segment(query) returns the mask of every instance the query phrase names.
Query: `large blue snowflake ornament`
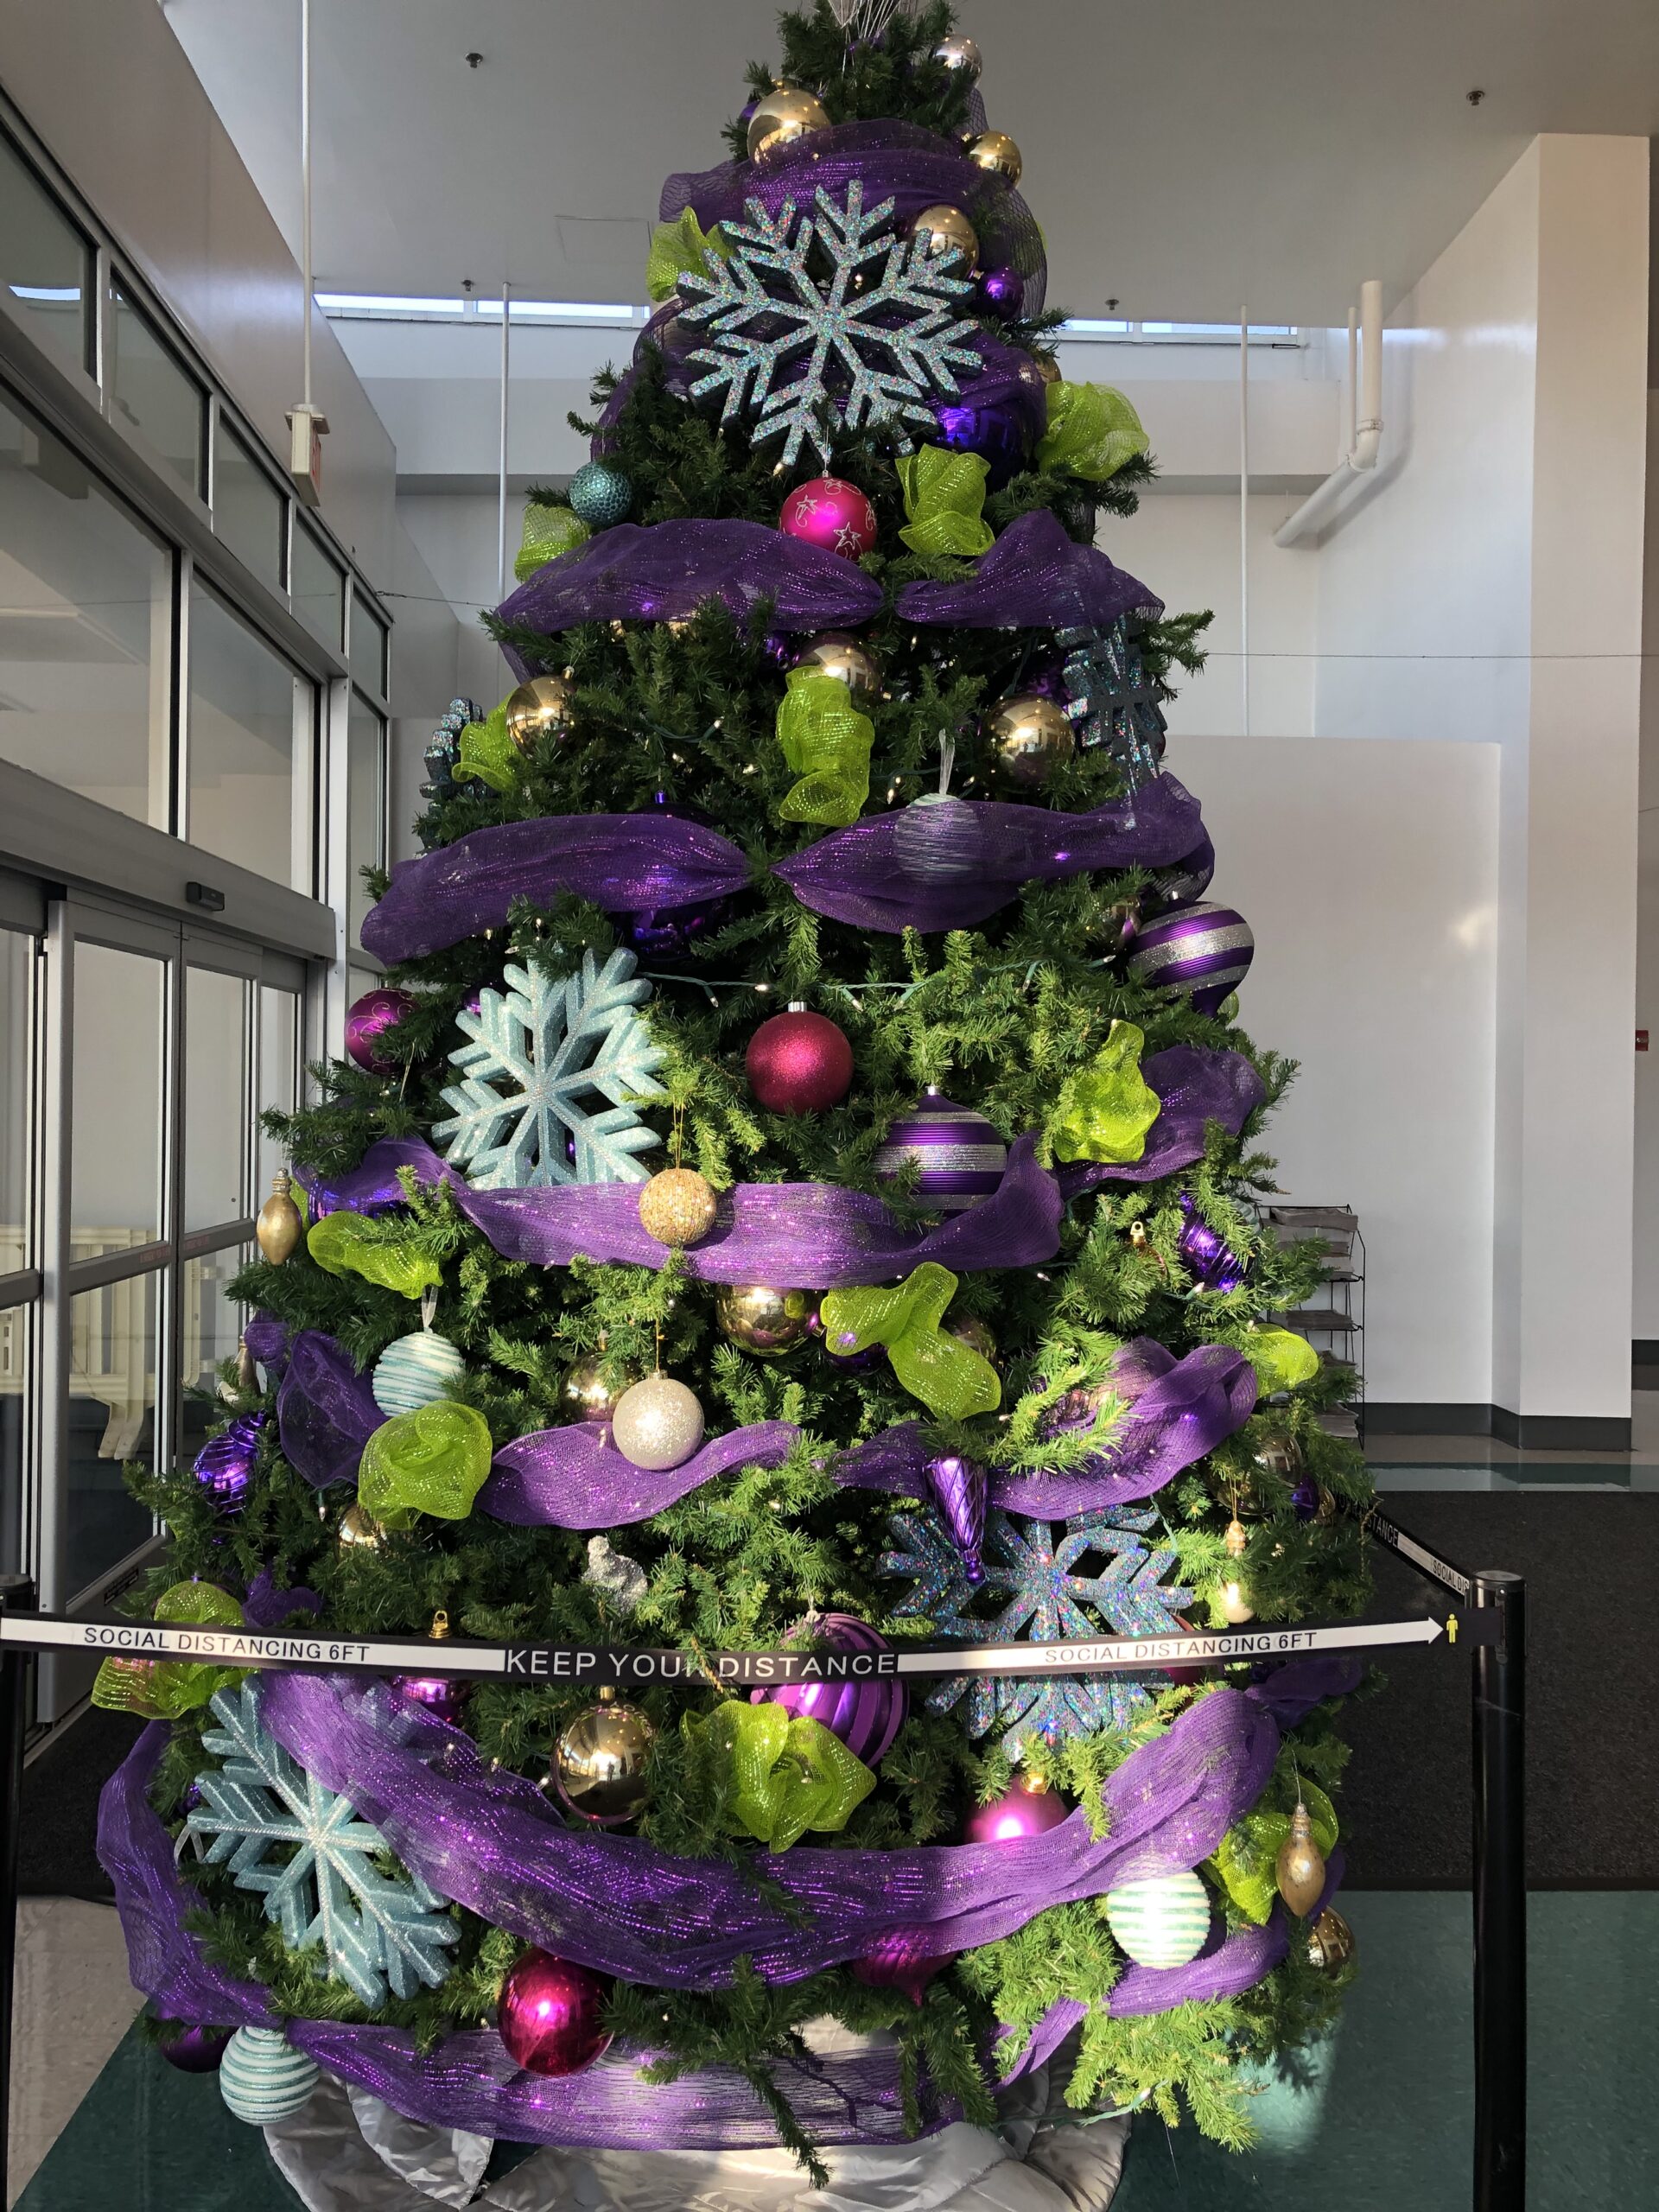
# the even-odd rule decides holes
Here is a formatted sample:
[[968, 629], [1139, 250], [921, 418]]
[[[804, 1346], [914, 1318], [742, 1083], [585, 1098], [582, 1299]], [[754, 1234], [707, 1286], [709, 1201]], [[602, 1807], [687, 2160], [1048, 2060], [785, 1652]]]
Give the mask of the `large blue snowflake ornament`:
[[[1075, 1516], [1058, 1529], [994, 1510], [988, 1517], [982, 1582], [969, 1582], [960, 1551], [937, 1511], [925, 1507], [896, 1514], [892, 1525], [893, 1546], [880, 1562], [882, 1573], [911, 1580], [915, 1586], [893, 1609], [899, 1615], [929, 1619], [940, 1637], [974, 1644], [1089, 1640], [1106, 1632], [1144, 1637], [1180, 1632], [1176, 1609], [1192, 1601], [1193, 1591], [1162, 1584], [1176, 1553], [1140, 1541], [1159, 1519], [1155, 1508], [1106, 1509]], [[966, 1696], [968, 1728], [975, 1738], [999, 1730], [1003, 1747], [1017, 1759], [1026, 1738], [1037, 1733], [1051, 1738], [1128, 1726], [1149, 1700], [1143, 1679], [1131, 1674], [1084, 1677], [991, 1677], [963, 1675], [944, 1679], [926, 1699], [931, 1710], [947, 1712]], [[998, 1612], [982, 1616], [975, 1603], [1001, 1595], [1007, 1599]]]
[[747, 223], [723, 222], [730, 257], [705, 253], [705, 272], [684, 272], [678, 282], [684, 322], [707, 325], [709, 342], [690, 359], [708, 371], [690, 389], [694, 397], [725, 390], [722, 423], [749, 419], [757, 438], [784, 434], [781, 466], [791, 468], [804, 442], [827, 469], [832, 459], [825, 407], [838, 408], [848, 429], [896, 429], [907, 448], [903, 425], [934, 426], [929, 391], [956, 397], [958, 370], [972, 373], [982, 367], [972, 321], [957, 316], [955, 303], [973, 289], [969, 276], [929, 253], [927, 243], [892, 229], [893, 198], [865, 213], [861, 181], [853, 180], [840, 207], [822, 188], [816, 193], [816, 214], [802, 213], [786, 199], [773, 215], [757, 200], [747, 202]]
[[228, 1864], [238, 1886], [264, 1893], [266, 1916], [280, 1925], [284, 1941], [294, 1949], [321, 1944], [332, 1977], [345, 1982], [365, 2005], [378, 2009], [388, 1996], [411, 1997], [421, 1984], [438, 1986], [448, 1969], [442, 1952], [458, 1940], [458, 1928], [438, 1898], [416, 1878], [388, 1875], [373, 1863], [388, 1847], [378, 1829], [358, 1818], [354, 1807], [307, 1773], [264, 1728], [260, 1717], [261, 1686], [253, 1680], [215, 1694], [211, 1707], [221, 1726], [204, 1732], [203, 1746], [222, 1762], [197, 1777], [201, 1802], [188, 1816], [187, 1828], [196, 1839], [213, 1838], [205, 1855], [211, 1863]]
[[1084, 749], [1103, 746], [1120, 767], [1129, 791], [1141, 787], [1160, 773], [1166, 740], [1166, 723], [1161, 707], [1170, 696], [1166, 687], [1145, 670], [1141, 649], [1124, 614], [1106, 628], [1080, 627], [1057, 631], [1056, 642], [1064, 651], [1063, 681], [1067, 695], [1066, 712]]
[[558, 980], [512, 963], [504, 969], [505, 991], [484, 989], [477, 1014], [463, 1011], [455, 1019], [470, 1042], [448, 1055], [464, 1080], [441, 1093], [454, 1116], [432, 1128], [435, 1140], [449, 1139], [446, 1157], [478, 1187], [534, 1187], [561, 1184], [645, 1180], [647, 1171], [636, 1156], [660, 1142], [658, 1134], [642, 1122], [633, 1100], [665, 1095], [654, 1073], [664, 1059], [636, 1011], [651, 993], [632, 952], [617, 949], [600, 966], [589, 950], [577, 973]]

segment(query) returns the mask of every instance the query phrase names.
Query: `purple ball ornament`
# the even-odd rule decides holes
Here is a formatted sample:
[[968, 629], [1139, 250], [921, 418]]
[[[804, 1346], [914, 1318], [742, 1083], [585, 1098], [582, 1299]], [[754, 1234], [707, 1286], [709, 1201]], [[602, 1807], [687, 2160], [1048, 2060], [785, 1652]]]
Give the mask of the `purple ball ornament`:
[[231, 1516], [242, 1509], [253, 1473], [259, 1436], [265, 1424], [265, 1414], [257, 1412], [236, 1416], [222, 1432], [208, 1440], [195, 1459], [193, 1474], [219, 1516]]
[[928, 1490], [963, 1560], [967, 1580], [976, 1585], [985, 1579], [982, 1556], [989, 1484], [984, 1466], [961, 1455], [950, 1454], [930, 1459], [924, 1469]]
[[1212, 1014], [1244, 979], [1253, 958], [1254, 937], [1246, 920], [1232, 908], [1219, 905], [1198, 904], [1159, 917], [1141, 927], [1125, 958], [1130, 976], [1146, 987], [1173, 988], [1190, 996], [1195, 1010]]
[[454, 1679], [439, 1676], [394, 1676], [391, 1688], [401, 1702], [423, 1708], [433, 1717], [453, 1727], [461, 1726], [465, 1707], [467, 1685]]
[[[728, 896], [613, 914], [631, 948], [651, 957], [678, 954], [719, 929], [728, 917], [731, 902]], [[706, 823], [707, 817], [695, 809], [673, 799], [661, 789], [654, 793], [651, 807], [640, 811], [697, 823]]]
[[976, 1808], [964, 1825], [964, 1840], [972, 1844], [1016, 1842], [1034, 1838], [1064, 1823], [1070, 1812], [1060, 1795], [1031, 1777], [1018, 1778], [1001, 1796]]
[[935, 1929], [925, 1927], [899, 1927], [883, 1932], [863, 1955], [851, 1963], [855, 1977], [868, 1986], [899, 1988], [918, 2008], [923, 2004], [927, 1986], [936, 1975], [956, 1961], [958, 1952], [938, 1952], [928, 1948], [938, 1940]]
[[409, 992], [396, 988], [380, 988], [365, 994], [349, 1007], [346, 1020], [345, 1042], [347, 1054], [361, 1068], [371, 1074], [387, 1075], [395, 1071], [399, 1063], [378, 1051], [381, 1039], [411, 1011], [416, 1001]]
[[[807, 1326], [809, 1337], [822, 1340], [820, 1348], [832, 1370], [845, 1373], [866, 1371], [875, 1367], [887, 1357], [886, 1347], [874, 1344], [860, 1351], [836, 1351], [831, 1349], [827, 1339], [820, 1306], [815, 1306], [808, 1318]], [[850, 1338], [851, 1332], [842, 1332]]]
[[159, 2045], [162, 2056], [181, 2073], [203, 2075], [216, 2072], [232, 2031], [229, 2029], [194, 2024], [186, 2025], [180, 2035]]
[[1024, 303], [1025, 281], [1020, 272], [1009, 266], [1002, 265], [982, 271], [975, 281], [976, 302], [985, 311], [1006, 320], [1013, 320], [1020, 314]]
[[910, 1112], [893, 1122], [874, 1163], [878, 1176], [893, 1179], [912, 1160], [919, 1168], [914, 1192], [918, 1204], [947, 1216], [975, 1206], [996, 1191], [1007, 1166], [1007, 1147], [992, 1123], [976, 1110], [955, 1104], [935, 1088], [928, 1087]]
[[953, 450], [980, 454], [988, 464], [987, 488], [994, 492], [1004, 486], [1026, 463], [1031, 449], [1029, 409], [1025, 396], [1015, 391], [972, 404], [964, 399], [940, 403], [934, 410], [938, 442]]
[[[907, 1713], [907, 1691], [897, 1677], [872, 1675], [846, 1678], [832, 1678], [753, 1690], [751, 1703], [776, 1702], [794, 1714], [814, 1719], [829, 1728], [856, 1758], [871, 1768], [878, 1767], [895, 1739]], [[808, 1637], [834, 1654], [879, 1654], [892, 1649], [886, 1639], [860, 1618], [842, 1612], [810, 1616], [786, 1632], [785, 1643]]]
[[1291, 1504], [1298, 1518], [1305, 1522], [1313, 1520], [1319, 1512], [1321, 1502], [1318, 1488], [1312, 1477], [1304, 1471], [1291, 1491]]
[[1205, 1291], [1230, 1292], [1241, 1287], [1248, 1269], [1220, 1236], [1202, 1219], [1190, 1194], [1182, 1192], [1178, 1200], [1185, 1221], [1177, 1240], [1177, 1250], [1194, 1278], [1196, 1287]]

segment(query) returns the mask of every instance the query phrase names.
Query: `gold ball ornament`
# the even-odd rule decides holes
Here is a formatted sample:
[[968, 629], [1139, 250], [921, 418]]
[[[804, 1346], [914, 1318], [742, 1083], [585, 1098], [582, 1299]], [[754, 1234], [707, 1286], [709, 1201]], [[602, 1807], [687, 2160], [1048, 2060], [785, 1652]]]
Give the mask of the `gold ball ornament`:
[[1328, 1975], [1335, 1975], [1354, 1955], [1356, 1945], [1351, 1929], [1342, 1915], [1331, 1906], [1320, 1912], [1308, 1932], [1308, 1958], [1313, 1967]]
[[747, 140], [749, 160], [763, 163], [810, 132], [828, 128], [830, 118], [817, 95], [804, 88], [785, 85], [779, 86], [758, 102], [749, 118]]
[[658, 1372], [631, 1386], [618, 1401], [611, 1424], [612, 1440], [630, 1463], [652, 1472], [676, 1468], [692, 1457], [702, 1442], [704, 1414], [696, 1395], [686, 1385]]
[[385, 1531], [381, 1524], [359, 1504], [354, 1503], [346, 1509], [341, 1519], [337, 1535], [337, 1542], [340, 1550], [378, 1548], [383, 1541]]
[[559, 1795], [572, 1814], [597, 1827], [616, 1827], [634, 1820], [644, 1810], [649, 1796], [645, 1770], [654, 1730], [641, 1710], [620, 1700], [611, 1686], [601, 1688], [598, 1703], [576, 1716], [559, 1736], [554, 1751], [553, 1777]]
[[797, 658], [795, 666], [815, 666], [825, 674], [847, 683], [855, 701], [870, 696], [880, 691], [883, 672], [875, 657], [861, 640], [846, 632], [827, 631], [810, 639]]
[[1010, 187], [1018, 186], [1022, 172], [1022, 157], [1017, 143], [1007, 133], [988, 129], [970, 139], [965, 149], [969, 159], [982, 168], [1004, 178]]
[[574, 728], [573, 685], [565, 677], [550, 674], [535, 677], [518, 687], [508, 699], [505, 709], [506, 732], [516, 748], [522, 753], [531, 752], [542, 737], [563, 738]]
[[1036, 694], [1014, 694], [998, 702], [988, 714], [983, 725], [997, 772], [1007, 781], [1025, 789], [1039, 788], [1076, 750], [1072, 726], [1062, 709], [1052, 701]]
[[1045, 385], [1058, 384], [1064, 380], [1058, 360], [1052, 356], [1033, 355], [1033, 360], [1039, 379]]
[[957, 275], [966, 275], [977, 265], [980, 242], [972, 223], [960, 208], [941, 203], [922, 210], [908, 226], [912, 236], [923, 241], [927, 257], [938, 260], [952, 256], [957, 257]]
[[1301, 1457], [1294, 1438], [1281, 1436], [1268, 1438], [1253, 1455], [1255, 1465], [1265, 1471], [1292, 1481], [1301, 1470]]
[[808, 1290], [779, 1288], [764, 1285], [721, 1285], [715, 1294], [715, 1319], [721, 1333], [730, 1341], [759, 1358], [779, 1358], [796, 1348], [808, 1338], [816, 1295]]
[[1313, 1910], [1324, 1891], [1326, 1879], [1326, 1865], [1313, 1838], [1310, 1816], [1305, 1805], [1299, 1802], [1292, 1815], [1290, 1833], [1278, 1850], [1275, 1875], [1279, 1891], [1292, 1913], [1303, 1919]]
[[613, 1386], [606, 1378], [603, 1353], [584, 1357], [574, 1363], [565, 1374], [559, 1392], [560, 1412], [566, 1421], [604, 1423], [612, 1421], [618, 1401], [628, 1385], [626, 1382]]
[[982, 54], [976, 40], [965, 35], [953, 34], [941, 40], [932, 51], [932, 58], [948, 69], [963, 73], [972, 81], [978, 81], [982, 69]]
[[992, 1331], [982, 1320], [972, 1316], [963, 1316], [948, 1321], [944, 1325], [945, 1332], [965, 1344], [988, 1362], [995, 1363], [997, 1352], [996, 1340]]
[[694, 1169], [678, 1167], [663, 1170], [651, 1177], [642, 1187], [639, 1201], [639, 1218], [646, 1233], [665, 1246], [678, 1249], [696, 1244], [715, 1225], [717, 1196], [705, 1178]]
[[281, 1171], [273, 1177], [271, 1192], [262, 1206], [256, 1222], [256, 1237], [264, 1258], [273, 1265], [283, 1265], [298, 1247], [304, 1231], [304, 1221], [291, 1195], [289, 1177]]

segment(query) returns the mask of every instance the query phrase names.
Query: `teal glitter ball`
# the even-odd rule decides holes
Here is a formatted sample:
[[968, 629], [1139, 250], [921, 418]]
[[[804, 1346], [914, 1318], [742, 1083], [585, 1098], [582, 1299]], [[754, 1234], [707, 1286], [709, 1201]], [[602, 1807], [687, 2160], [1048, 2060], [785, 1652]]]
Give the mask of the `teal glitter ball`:
[[626, 520], [633, 502], [633, 487], [626, 473], [607, 462], [595, 461], [585, 464], [570, 480], [569, 503], [575, 514], [595, 529], [606, 529]]

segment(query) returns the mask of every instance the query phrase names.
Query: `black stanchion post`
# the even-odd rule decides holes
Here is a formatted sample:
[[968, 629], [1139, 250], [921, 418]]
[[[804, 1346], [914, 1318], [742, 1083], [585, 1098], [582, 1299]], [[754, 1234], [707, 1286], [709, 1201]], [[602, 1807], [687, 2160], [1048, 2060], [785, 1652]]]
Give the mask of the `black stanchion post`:
[[[26, 1700], [29, 1654], [22, 1645], [0, 1644], [0, 2206], [9, 2202], [9, 2121], [22, 1782], [28, 1714]], [[0, 1614], [29, 1613], [36, 1610], [36, 1588], [30, 1577], [0, 1574]]]
[[1527, 1996], [1524, 1760], [1525, 1585], [1522, 1576], [1485, 1570], [1473, 1576], [1475, 1605], [1499, 1612], [1497, 1640], [1477, 1644], [1473, 1651], [1474, 1855], [1475, 2212], [1525, 2212]]

